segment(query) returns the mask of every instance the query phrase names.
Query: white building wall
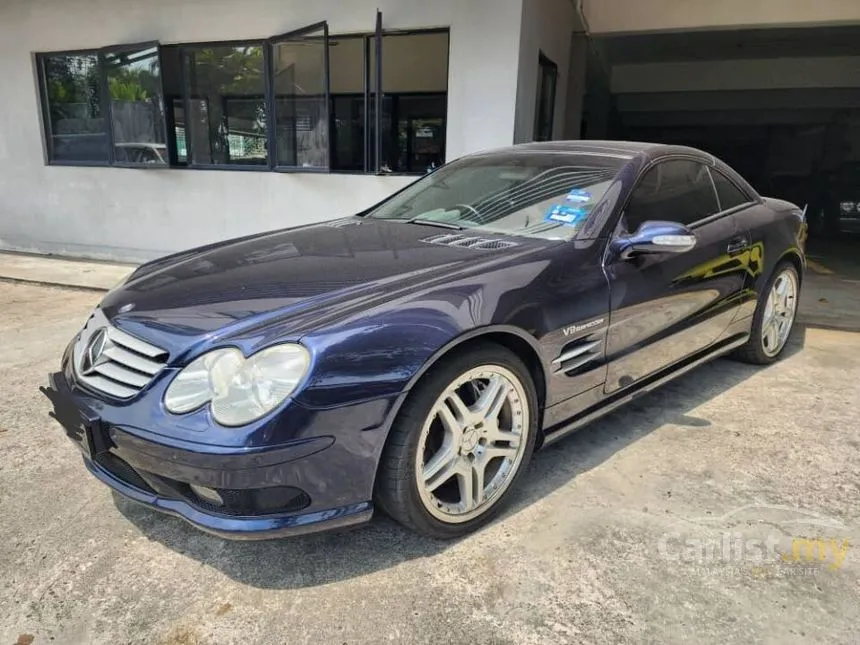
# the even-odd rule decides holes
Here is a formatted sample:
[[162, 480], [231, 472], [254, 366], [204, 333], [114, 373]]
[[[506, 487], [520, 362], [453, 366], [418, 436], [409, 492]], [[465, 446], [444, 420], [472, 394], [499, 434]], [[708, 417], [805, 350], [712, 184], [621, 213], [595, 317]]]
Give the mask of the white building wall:
[[566, 126], [565, 114], [568, 90], [571, 41], [576, 25], [574, 4], [569, 0], [524, 0], [523, 7], [519, 62], [519, 78], [516, 100], [516, 120], [514, 139], [516, 143], [532, 141], [534, 137], [534, 129], [539, 69], [539, 57], [540, 51], [558, 66], [558, 81], [556, 92], [553, 133], [553, 139], [563, 139]]
[[289, 174], [219, 170], [90, 168], [45, 165], [32, 53], [157, 40], [165, 44], [265, 37], [328, 19], [330, 33], [373, 32], [376, 7], [382, 10], [385, 29], [450, 27], [450, 58], [448, 84], [447, 160], [468, 152], [509, 144], [513, 141], [523, 0], [274, 0], [147, 0], [5, 0], [0, 6], [0, 120], [0, 248], [140, 261], [167, 252], [243, 234], [334, 218], [360, 210], [409, 182], [412, 178], [333, 174]]

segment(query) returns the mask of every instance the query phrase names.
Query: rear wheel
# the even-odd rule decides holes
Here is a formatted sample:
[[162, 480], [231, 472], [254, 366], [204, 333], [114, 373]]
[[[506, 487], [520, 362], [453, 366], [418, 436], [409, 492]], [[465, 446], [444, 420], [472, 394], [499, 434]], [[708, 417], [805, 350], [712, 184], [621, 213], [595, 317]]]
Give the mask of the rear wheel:
[[777, 360], [784, 350], [792, 330], [796, 315], [799, 297], [799, 277], [794, 265], [789, 262], [779, 264], [765, 287], [764, 298], [759, 301], [754, 316], [750, 339], [736, 354], [737, 358], [753, 364], [769, 364]]
[[528, 464], [534, 447], [537, 418], [537, 396], [528, 369], [516, 355], [501, 346], [487, 344], [455, 356], [432, 368], [411, 393], [392, 428], [383, 455], [376, 490], [377, 502], [393, 519], [426, 536], [437, 538], [453, 538], [469, 533], [493, 518]]

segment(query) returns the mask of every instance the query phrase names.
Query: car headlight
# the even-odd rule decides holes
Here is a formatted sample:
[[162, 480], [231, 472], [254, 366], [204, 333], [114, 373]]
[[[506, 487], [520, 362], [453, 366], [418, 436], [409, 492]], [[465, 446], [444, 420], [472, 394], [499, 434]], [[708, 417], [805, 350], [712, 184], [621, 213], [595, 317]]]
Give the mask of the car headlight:
[[307, 372], [310, 362], [310, 355], [303, 346], [295, 344], [281, 344], [261, 351], [247, 358], [235, 348], [213, 350], [196, 359], [180, 371], [167, 389], [164, 398], [165, 407], [173, 414], [184, 414], [209, 403], [213, 418], [221, 425], [235, 427], [245, 425], [263, 416], [281, 403], [293, 392]]

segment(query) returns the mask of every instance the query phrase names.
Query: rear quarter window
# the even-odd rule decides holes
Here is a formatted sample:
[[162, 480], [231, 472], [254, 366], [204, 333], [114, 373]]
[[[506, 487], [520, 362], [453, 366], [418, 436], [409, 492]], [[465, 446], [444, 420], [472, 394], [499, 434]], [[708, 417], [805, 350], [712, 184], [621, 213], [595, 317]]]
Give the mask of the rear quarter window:
[[750, 200], [747, 195], [738, 188], [735, 184], [719, 171], [711, 169], [711, 173], [714, 183], [720, 205], [720, 210], [725, 211], [749, 202]]

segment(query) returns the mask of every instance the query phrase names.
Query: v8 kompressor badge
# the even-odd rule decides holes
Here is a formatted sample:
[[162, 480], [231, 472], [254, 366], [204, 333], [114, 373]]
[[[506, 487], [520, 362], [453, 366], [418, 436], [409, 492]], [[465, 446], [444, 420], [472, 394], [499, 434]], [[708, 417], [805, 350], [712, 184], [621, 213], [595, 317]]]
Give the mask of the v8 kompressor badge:
[[604, 322], [605, 318], [600, 318], [589, 322], [578, 325], [574, 325], [563, 328], [563, 333], [566, 337], [591, 328], [596, 327], [600, 325]]

